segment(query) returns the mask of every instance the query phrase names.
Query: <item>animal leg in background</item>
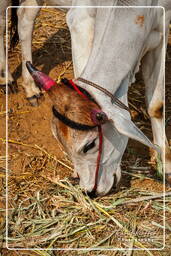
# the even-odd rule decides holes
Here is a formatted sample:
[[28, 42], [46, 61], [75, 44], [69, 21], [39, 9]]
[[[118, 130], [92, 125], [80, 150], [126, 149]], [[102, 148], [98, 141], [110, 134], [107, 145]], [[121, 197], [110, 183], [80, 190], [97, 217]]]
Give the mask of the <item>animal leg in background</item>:
[[165, 124], [163, 116], [164, 106], [163, 107], [164, 101], [164, 58], [165, 60], [163, 42], [161, 42], [159, 46], [155, 49], [147, 53], [143, 60], [142, 65], [142, 70], [145, 83], [146, 87], [146, 101], [148, 112], [150, 116], [152, 127], [154, 144], [159, 145], [162, 151], [162, 159], [165, 164], [164, 168], [165, 170], [167, 180], [171, 185], [171, 153], [167, 139], [165, 136], [164, 128], [165, 130]]
[[38, 13], [40, 9], [41, 8], [35, 7], [37, 8], [25, 8], [26, 5], [36, 6], [38, 5], [37, 1], [33, 0], [30, 3], [30, 0], [29, 1], [25, 1], [22, 5], [24, 7], [19, 8], [18, 11], [18, 18], [19, 22], [18, 26], [19, 36], [21, 42], [22, 58], [22, 66], [23, 86], [26, 92], [26, 96], [32, 105], [35, 106], [38, 104], [37, 99], [40, 95], [40, 91], [38, 87], [36, 87], [34, 82], [32, 78], [28, 72], [25, 65], [26, 61], [31, 61], [32, 63], [32, 37], [34, 22]]
[[[6, 9], [8, 6], [8, 1], [6, 1], [0, 0], [0, 34], [0, 87], [2, 87], [5, 91], [6, 83], [6, 59], [4, 47], [4, 42], [5, 24], [5, 15]], [[13, 78], [10, 72], [8, 70], [8, 84], [10, 89], [14, 92], [14, 90], [12, 90], [13, 86], [14, 79]]]

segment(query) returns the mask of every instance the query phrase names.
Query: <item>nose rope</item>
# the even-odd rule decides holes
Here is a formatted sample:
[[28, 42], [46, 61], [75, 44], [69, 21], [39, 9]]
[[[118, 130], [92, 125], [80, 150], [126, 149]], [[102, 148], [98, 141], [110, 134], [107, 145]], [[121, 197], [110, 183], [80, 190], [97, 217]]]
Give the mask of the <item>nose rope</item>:
[[80, 90], [75, 83], [71, 80], [69, 80], [70, 83], [75, 90], [76, 91], [78, 91], [76, 92], [84, 98], [87, 99], [89, 98], [82, 92]]
[[102, 126], [100, 125], [98, 126], [99, 140], [99, 146], [97, 160], [96, 167], [95, 178], [95, 182], [93, 190], [96, 191], [97, 189], [98, 176], [99, 172], [101, 159], [102, 155], [102, 149], [103, 141], [103, 137]]
[[[99, 144], [98, 153], [96, 165], [95, 178], [95, 182], [94, 186], [93, 191], [96, 191], [97, 187], [98, 180], [98, 176], [99, 172], [101, 159], [102, 155], [103, 137], [102, 126], [100, 125], [98, 125], [99, 142]], [[74, 80], [69, 80], [69, 82], [78, 93], [80, 95], [86, 99], [88, 99], [88, 97], [82, 92], [80, 90], [77, 86], [73, 81]]]

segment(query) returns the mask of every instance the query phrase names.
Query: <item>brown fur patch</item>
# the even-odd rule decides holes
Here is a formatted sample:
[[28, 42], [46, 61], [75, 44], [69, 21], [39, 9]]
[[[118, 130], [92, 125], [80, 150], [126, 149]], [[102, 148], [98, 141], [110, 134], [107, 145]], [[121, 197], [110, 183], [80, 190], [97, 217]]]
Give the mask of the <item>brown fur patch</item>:
[[[57, 86], [53, 87], [48, 93], [51, 99], [53, 104], [60, 113], [61, 114], [74, 121], [80, 123], [93, 126], [94, 125], [91, 119], [90, 114], [93, 109], [97, 109], [101, 108], [98, 105], [91, 101], [87, 99], [85, 99], [76, 92], [76, 91], [69, 88], [65, 85], [59, 85], [59, 87]], [[64, 130], [64, 127], [60, 127], [63, 129], [65, 135], [66, 134], [66, 130]]]
[[[76, 92], [76, 91], [69, 88], [65, 85], [60, 85], [58, 86], [54, 86], [48, 93], [52, 102], [52, 103], [60, 113], [60, 114], [64, 115], [68, 118], [78, 123], [80, 123], [93, 126], [94, 125], [92, 121], [90, 116], [90, 112], [94, 109], [100, 108], [98, 105], [91, 101], [85, 99]], [[56, 126], [58, 138], [61, 143], [65, 149], [65, 151], [69, 153], [68, 150], [70, 150], [73, 144], [73, 140], [81, 136], [85, 133], [85, 131], [81, 131], [75, 130], [67, 126], [56, 118], [54, 116], [53, 118]]]
[[68, 126], [67, 126], [63, 123], [60, 121], [59, 120], [59, 124], [58, 124], [60, 132], [62, 133], [62, 137], [63, 135], [66, 139], [68, 135]]
[[163, 102], [156, 102], [156, 104], [149, 108], [148, 112], [150, 116], [150, 117], [161, 118], [162, 118], [163, 114]]
[[149, 148], [150, 158], [149, 164], [150, 163], [155, 169], [156, 164], [157, 154], [156, 150], [152, 149], [154, 148]]
[[138, 24], [142, 27], [144, 24], [144, 18], [145, 20], [144, 15], [139, 15], [136, 17], [135, 24]]

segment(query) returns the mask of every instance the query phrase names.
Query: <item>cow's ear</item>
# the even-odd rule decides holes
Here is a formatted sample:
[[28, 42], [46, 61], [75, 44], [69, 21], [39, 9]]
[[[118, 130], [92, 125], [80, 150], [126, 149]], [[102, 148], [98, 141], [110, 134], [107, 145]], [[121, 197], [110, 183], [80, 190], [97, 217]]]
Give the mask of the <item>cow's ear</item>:
[[130, 118], [126, 116], [121, 113], [118, 113], [116, 117], [114, 116], [112, 116], [112, 119], [114, 123], [115, 128], [122, 134], [130, 138], [138, 141], [149, 147], [153, 148], [154, 149], [159, 153], [161, 153], [159, 147], [154, 145], [144, 134], [131, 120]]

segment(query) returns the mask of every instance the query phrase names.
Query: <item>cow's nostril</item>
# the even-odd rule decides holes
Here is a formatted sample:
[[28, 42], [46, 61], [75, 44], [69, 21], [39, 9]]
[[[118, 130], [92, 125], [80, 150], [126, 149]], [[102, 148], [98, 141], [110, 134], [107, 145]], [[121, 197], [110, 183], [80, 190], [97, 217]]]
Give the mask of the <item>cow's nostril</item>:
[[97, 197], [96, 190], [92, 190], [91, 192], [87, 192], [87, 195], [92, 199], [96, 197]]

